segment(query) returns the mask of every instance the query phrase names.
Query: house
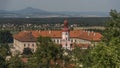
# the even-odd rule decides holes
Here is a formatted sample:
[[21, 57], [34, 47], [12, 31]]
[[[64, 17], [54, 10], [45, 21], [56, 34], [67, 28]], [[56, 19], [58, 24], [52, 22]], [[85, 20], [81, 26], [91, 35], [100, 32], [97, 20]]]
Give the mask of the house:
[[89, 47], [90, 46], [92, 46], [101, 40], [102, 36], [101, 34], [97, 32], [93, 32], [82, 30], [70, 30], [68, 26], [68, 22], [66, 19], [64, 22], [64, 26], [62, 30], [47, 30], [41, 31], [42, 30], [29, 31], [25, 31], [19, 32], [19, 33], [14, 35], [14, 45], [15, 49], [21, 52], [22, 53], [24, 48], [28, 48], [27, 47], [32, 49], [32, 50], [34, 53], [37, 47], [36, 45], [37, 39], [39, 36], [47, 37], [51, 37], [53, 42], [57, 44], [63, 45], [61, 46], [65, 49], [69, 49], [70, 50], [75, 47], [72, 45], [75, 44], [81, 47], [83, 48], [81, 49], [85, 49]]

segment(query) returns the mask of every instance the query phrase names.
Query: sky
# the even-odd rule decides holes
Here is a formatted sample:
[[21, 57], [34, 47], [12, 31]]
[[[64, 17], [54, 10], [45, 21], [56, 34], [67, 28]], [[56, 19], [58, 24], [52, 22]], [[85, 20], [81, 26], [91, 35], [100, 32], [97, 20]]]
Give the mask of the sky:
[[4, 10], [2, 9], [9, 10], [18, 10], [23, 9], [27, 7], [31, 7], [45, 10], [50, 11], [78, 11], [76, 12], [85, 11], [97, 11], [102, 12], [100, 11], [104, 12], [108, 12], [112, 9], [116, 9], [116, 10], [120, 11], [120, 0], [0, 0], [0, 10]]

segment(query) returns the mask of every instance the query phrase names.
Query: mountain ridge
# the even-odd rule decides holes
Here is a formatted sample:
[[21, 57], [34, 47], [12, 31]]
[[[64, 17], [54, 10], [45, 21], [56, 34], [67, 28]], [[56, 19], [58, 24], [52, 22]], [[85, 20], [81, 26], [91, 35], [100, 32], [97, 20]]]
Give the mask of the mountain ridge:
[[0, 18], [8, 18], [6, 17], [10, 18], [8, 17], [19, 18], [26, 18], [26, 17], [30, 18], [34, 18], [47, 17], [105, 17], [109, 16], [109, 13], [107, 12], [97, 12], [93, 11], [85, 12], [76, 12], [70, 11], [72, 12], [68, 11], [59, 11], [53, 12], [40, 9], [29, 7], [19, 10], [13, 11], [4, 10], [0, 10]]

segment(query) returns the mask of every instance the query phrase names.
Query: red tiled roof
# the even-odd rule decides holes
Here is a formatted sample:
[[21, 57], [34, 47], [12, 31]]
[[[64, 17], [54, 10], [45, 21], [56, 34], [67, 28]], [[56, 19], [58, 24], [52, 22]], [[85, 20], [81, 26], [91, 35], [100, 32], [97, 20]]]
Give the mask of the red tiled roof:
[[[36, 38], [40, 36], [46, 37], [47, 35], [47, 37], [56, 38], [61, 38], [62, 34], [62, 31], [57, 31], [53, 30], [55, 31], [24, 31], [17, 33], [19, 34], [14, 35], [14, 38], [20, 41], [36, 41]], [[74, 30], [70, 31], [70, 38], [78, 38], [87, 40], [92, 41], [100, 41], [102, 37], [102, 35], [100, 33], [87, 31], [81, 30]]]
[[26, 31], [28, 32], [23, 32], [25, 31], [21, 32], [17, 34], [14, 35], [14, 38], [20, 41], [25, 42], [36, 42], [38, 40], [31, 34], [33, 33]]
[[45, 37], [48, 36], [46, 37], [56, 38], [60, 38], [61, 37], [61, 33], [63, 32], [59, 31], [32, 31], [33, 36], [37, 38], [37, 37], [41, 36]]

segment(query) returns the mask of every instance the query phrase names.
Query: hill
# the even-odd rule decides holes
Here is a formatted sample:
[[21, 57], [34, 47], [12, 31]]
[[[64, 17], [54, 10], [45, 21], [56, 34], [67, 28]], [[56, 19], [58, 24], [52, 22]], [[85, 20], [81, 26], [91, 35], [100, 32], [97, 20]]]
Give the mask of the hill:
[[0, 18], [41, 18], [56, 17], [108, 17], [109, 15], [109, 13], [107, 12], [97, 12], [93, 11], [87, 12], [74, 12], [70, 11], [72, 12], [68, 11], [65, 11], [53, 12], [40, 9], [29, 7], [19, 10], [14, 11], [0, 10]]

